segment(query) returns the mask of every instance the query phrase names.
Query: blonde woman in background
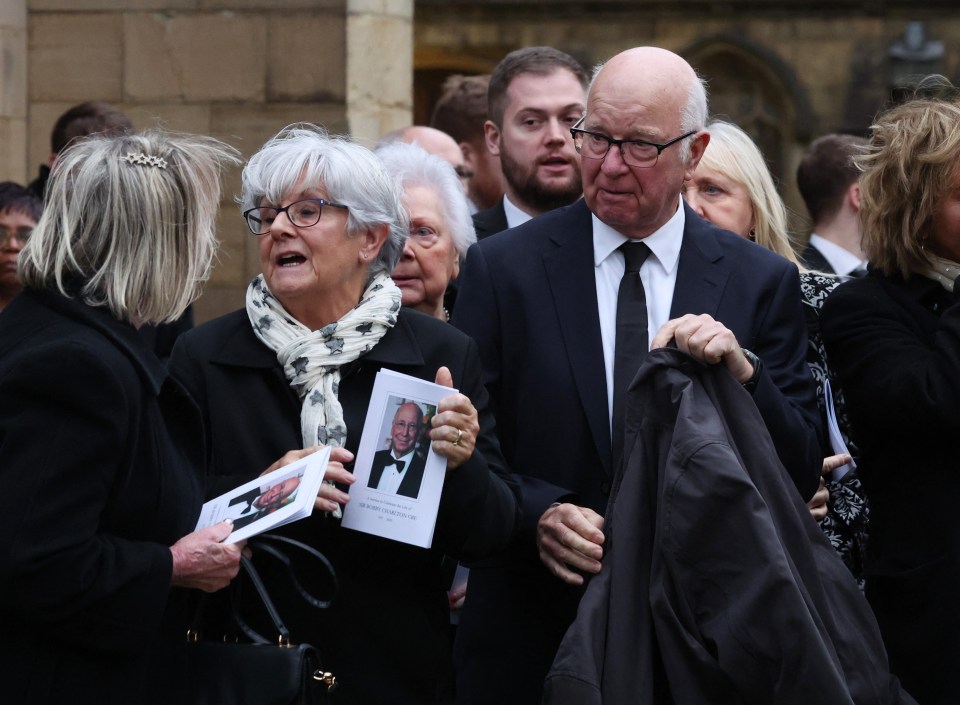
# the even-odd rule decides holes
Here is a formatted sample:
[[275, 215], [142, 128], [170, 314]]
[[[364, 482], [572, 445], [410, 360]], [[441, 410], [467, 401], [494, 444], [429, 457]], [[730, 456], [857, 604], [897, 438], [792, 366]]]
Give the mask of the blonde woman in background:
[[[816, 382], [823, 420], [822, 439], [827, 443], [825, 382], [831, 378], [820, 331], [820, 309], [827, 296], [841, 281], [834, 276], [806, 270], [799, 261], [787, 230], [787, 211], [760, 150], [748, 135], [735, 124], [713, 119], [706, 127], [712, 138], [692, 178], [684, 185], [683, 198], [700, 216], [718, 226], [732, 231], [786, 258], [801, 269], [800, 280], [808, 331], [807, 361]], [[832, 472], [851, 462], [849, 455], [835, 455], [826, 444], [821, 488], [807, 506], [862, 587], [868, 513], [865, 497], [855, 470], [845, 473], [840, 481], [831, 481]], [[836, 386], [832, 391], [839, 426], [849, 447], [853, 450], [846, 429], [848, 425], [842, 395]]]

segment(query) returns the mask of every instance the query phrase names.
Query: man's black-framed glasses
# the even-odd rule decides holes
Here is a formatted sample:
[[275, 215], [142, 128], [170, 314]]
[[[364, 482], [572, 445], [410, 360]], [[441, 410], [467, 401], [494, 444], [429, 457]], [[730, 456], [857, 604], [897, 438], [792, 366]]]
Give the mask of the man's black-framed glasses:
[[580, 125], [585, 121], [585, 115], [570, 130], [576, 150], [584, 158], [601, 160], [605, 158], [611, 146], [616, 146], [619, 150], [623, 161], [628, 165], [641, 168], [649, 168], [655, 166], [662, 151], [668, 147], [696, 134], [696, 130], [690, 131], [665, 143], [661, 144], [639, 139], [629, 140], [614, 139], [603, 134], [580, 129]]
[[283, 208], [267, 206], [260, 206], [249, 209], [243, 213], [244, 220], [252, 233], [258, 236], [268, 233], [272, 224], [281, 213], [285, 213], [292, 224], [296, 227], [301, 228], [310, 227], [318, 223], [324, 206], [328, 206], [347, 209], [348, 206], [328, 201], [321, 198], [310, 198], [294, 202]]

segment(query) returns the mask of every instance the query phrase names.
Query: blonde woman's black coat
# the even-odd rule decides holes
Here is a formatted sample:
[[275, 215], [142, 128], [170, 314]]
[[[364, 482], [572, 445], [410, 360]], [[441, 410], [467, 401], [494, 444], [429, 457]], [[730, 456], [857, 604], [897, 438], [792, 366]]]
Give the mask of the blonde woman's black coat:
[[166, 689], [179, 686], [172, 651], [183, 637], [184, 617], [176, 613], [182, 591], [171, 591], [172, 559], [169, 546], [194, 528], [203, 494], [195, 476], [203, 460], [199, 412], [130, 325], [117, 321], [107, 312], [57, 294], [26, 291], [0, 314], [0, 563], [0, 666], [3, 702], [91, 704], [173, 702], [179, 697]]

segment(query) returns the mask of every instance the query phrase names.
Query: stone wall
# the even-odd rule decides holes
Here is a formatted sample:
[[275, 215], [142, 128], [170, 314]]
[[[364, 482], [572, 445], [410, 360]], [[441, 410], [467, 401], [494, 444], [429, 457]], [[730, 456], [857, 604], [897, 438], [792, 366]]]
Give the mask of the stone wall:
[[[27, 182], [49, 155], [49, 132], [57, 116], [79, 101], [97, 99], [114, 103], [129, 114], [137, 128], [157, 127], [216, 135], [249, 155], [284, 124], [303, 120], [321, 123], [371, 145], [381, 133], [412, 123], [412, 95], [417, 95], [416, 120], [425, 121], [443, 78], [451, 72], [486, 73], [510, 50], [526, 45], [545, 44], [564, 49], [589, 67], [625, 48], [648, 43], [684, 53], [709, 80], [713, 103], [734, 119], [754, 126], [794, 213], [804, 212], [793, 183], [793, 170], [806, 143], [822, 132], [863, 130], [888, 93], [889, 50], [909, 20], [924, 20], [931, 37], [945, 44], [941, 70], [955, 80], [960, 72], [960, 17], [946, 0], [829, 0], [731, 0], [721, 3], [692, 0], [593, 1], [403, 0], [2, 0], [0, 8], [0, 178]], [[245, 283], [259, 270], [254, 239], [246, 233], [231, 199], [239, 192], [239, 169], [227, 177], [220, 230], [223, 243], [219, 264], [196, 311], [199, 321], [240, 306]], [[794, 229], [804, 235], [803, 218], [795, 217]]]
[[0, 180], [13, 180], [23, 183], [28, 179], [27, 155], [25, 149], [27, 129], [27, 15], [25, 0], [6, 0], [0, 3], [0, 70]]
[[[0, 87], [0, 179], [30, 180], [49, 155], [49, 132], [58, 115], [74, 104], [91, 99], [109, 101], [128, 113], [137, 129], [155, 127], [213, 135], [233, 145], [247, 157], [282, 126], [299, 120], [323, 124], [334, 132], [349, 132], [364, 144], [372, 144], [381, 133], [411, 123], [412, 0], [28, 0], [4, 0], [0, 14], [0, 47], [3, 51], [3, 82]], [[240, 188], [239, 168], [228, 174], [220, 221], [221, 249], [219, 262], [195, 311], [200, 321], [242, 306], [245, 283], [259, 270], [255, 240], [244, 227], [233, 200]]]
[[930, 39], [942, 41], [945, 51], [937, 69], [956, 81], [960, 76], [960, 17], [951, 3], [897, 0], [812, 2], [757, 0], [732, 0], [723, 3], [688, 0], [623, 2], [560, 0], [539, 3], [468, 0], [418, 0], [415, 30], [415, 69], [418, 79], [416, 117], [427, 115], [446, 73], [487, 73], [506, 53], [521, 46], [550, 45], [570, 53], [589, 68], [624, 49], [642, 45], [657, 45], [684, 54], [709, 82], [712, 106], [746, 127], [766, 119], [765, 129], [750, 130], [763, 147], [781, 183], [785, 198], [794, 214], [793, 229], [802, 237], [806, 236], [805, 209], [795, 187], [794, 172], [800, 156], [811, 139], [831, 131], [862, 132], [890, 94], [890, 48], [902, 35], [908, 20], [924, 21]]

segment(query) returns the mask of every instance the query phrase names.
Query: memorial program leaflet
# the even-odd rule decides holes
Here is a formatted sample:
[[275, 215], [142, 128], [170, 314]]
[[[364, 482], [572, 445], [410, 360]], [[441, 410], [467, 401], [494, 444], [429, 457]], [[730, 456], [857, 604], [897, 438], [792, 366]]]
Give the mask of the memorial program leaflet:
[[312, 454], [255, 479], [205, 503], [202, 508], [196, 529], [202, 529], [230, 518], [234, 524], [234, 531], [225, 539], [224, 543], [234, 543], [294, 521], [310, 516], [330, 458], [331, 448], [325, 447]]
[[377, 375], [354, 466], [356, 480], [349, 490], [350, 500], [345, 506], [341, 526], [426, 548], [431, 546], [446, 469], [446, 459], [433, 451], [427, 432], [441, 398], [455, 394], [457, 390], [391, 371], [382, 369]]

